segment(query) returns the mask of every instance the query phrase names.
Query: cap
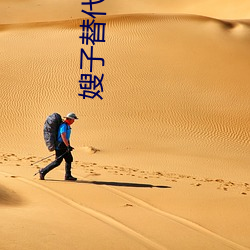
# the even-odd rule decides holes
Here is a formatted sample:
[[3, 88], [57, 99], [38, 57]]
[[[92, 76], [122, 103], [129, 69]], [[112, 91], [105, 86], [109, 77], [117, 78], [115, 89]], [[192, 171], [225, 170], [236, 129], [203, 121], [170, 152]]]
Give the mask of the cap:
[[63, 118], [75, 119], [79, 119], [78, 118], [75, 114], [76, 113], [69, 113], [69, 115], [68, 113], [66, 117]]

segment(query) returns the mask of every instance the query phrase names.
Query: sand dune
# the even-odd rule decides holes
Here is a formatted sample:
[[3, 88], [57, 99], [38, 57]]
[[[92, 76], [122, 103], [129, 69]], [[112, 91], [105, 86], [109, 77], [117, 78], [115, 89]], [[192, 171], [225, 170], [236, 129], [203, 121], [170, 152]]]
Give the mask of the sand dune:
[[[105, 73], [103, 101], [82, 100], [79, 96], [79, 56], [80, 38], [78, 41], [80, 20], [38, 24], [37, 28], [32, 24], [22, 25], [13, 32], [14, 26], [5, 30], [3, 39], [7, 53], [3, 58], [4, 72], [1, 102], [7, 113], [6, 123], [12, 129], [13, 137], [21, 137], [25, 144], [14, 144], [2, 129], [1, 136], [5, 142], [5, 148], [23, 153], [36, 154], [38, 147], [41, 156], [46, 154], [41, 131], [43, 122], [48, 114], [56, 111], [64, 113], [74, 109], [84, 121], [75, 125], [75, 137], [73, 143], [78, 149], [78, 156], [82, 160], [86, 158], [81, 148], [92, 145], [103, 151], [111, 152], [114, 156], [99, 154], [101, 162], [118, 164], [117, 157], [124, 161], [124, 153], [128, 164], [149, 166], [156, 165], [160, 168], [173, 167], [180, 171], [190, 169], [195, 161], [200, 161], [200, 170], [210, 175], [211, 164], [224, 175], [230, 167], [235, 168], [234, 160], [239, 160], [242, 170], [238, 173], [245, 177], [244, 169], [247, 168], [249, 145], [249, 89], [247, 72], [249, 55], [248, 49], [249, 39], [249, 27], [246, 23], [223, 21], [199, 16], [181, 15], [145, 15], [107, 16], [107, 42], [95, 47], [96, 54], [102, 54], [106, 61], [105, 67], [95, 64], [95, 70], [97, 74]], [[229, 156], [233, 161], [222, 160]], [[20, 81], [26, 84], [12, 84]], [[241, 24], [241, 32], [237, 29]], [[34, 43], [41, 39], [42, 43]], [[44, 50], [48, 51], [45, 58]], [[21, 49], [13, 50], [16, 46]], [[155, 153], [158, 157], [151, 156]], [[148, 51], [152, 51], [149, 57]]]
[[[249, 212], [250, 178], [249, 165], [250, 136], [249, 123], [250, 103], [249, 66], [250, 22], [248, 18], [249, 6], [247, 2], [235, 5], [235, 1], [215, 3], [210, 1], [188, 3], [184, 1], [140, 1], [132, 4], [126, 1], [106, 1], [96, 8], [97, 11], [107, 11], [107, 16], [97, 18], [97, 22], [106, 22], [106, 42], [95, 44], [94, 54], [105, 59], [105, 67], [99, 62], [94, 62], [94, 71], [96, 75], [104, 74], [102, 99], [81, 99], [79, 86], [80, 74], [89, 71], [89, 64], [84, 63], [82, 71], [79, 67], [81, 47], [89, 51], [89, 46], [82, 45], [80, 41], [82, 17], [77, 1], [60, 1], [60, 9], [55, 1], [1, 1], [0, 7], [4, 11], [0, 18], [1, 91], [0, 100], [2, 122], [0, 156], [0, 219], [3, 226], [0, 230], [0, 249], [52, 249], [56, 248], [67, 249], [249, 249]], [[73, 172], [78, 179], [77, 183], [63, 182], [64, 170], [63, 165], [49, 174], [46, 181], [41, 181], [33, 174], [50, 162], [53, 158], [34, 164], [43, 157], [50, 154], [44, 144], [42, 130], [47, 115], [54, 112], [64, 115], [73, 110], [80, 119], [72, 125], [72, 144], [75, 148]]]
[[[195, 0], [190, 1], [182, 0], [170, 1], [172, 0], [157, 0], [153, 1], [149, 0], [137, 1], [130, 1], [118, 0], [114, 1], [110, 0], [106, 0], [99, 4], [93, 5], [94, 11], [101, 12], [105, 12], [109, 15], [124, 14], [155, 13], [194, 14], [218, 18], [235, 19], [250, 19], [249, 13], [250, 7], [249, 1], [243, 0], [240, 3], [235, 0], [221, 0], [220, 2], [212, 0], [205, 0], [201, 1]], [[2, 0], [0, 3], [0, 7], [2, 11], [0, 18], [0, 23], [19, 23], [48, 21], [65, 20], [69, 20], [83, 17], [81, 1], [75, 0], [68, 1], [66, 0], [61, 0], [60, 3], [56, 1], [43, 0], [29, 1], [18, 1], [18, 5], [16, 0]], [[89, 6], [86, 6], [85, 10], [89, 11]]]

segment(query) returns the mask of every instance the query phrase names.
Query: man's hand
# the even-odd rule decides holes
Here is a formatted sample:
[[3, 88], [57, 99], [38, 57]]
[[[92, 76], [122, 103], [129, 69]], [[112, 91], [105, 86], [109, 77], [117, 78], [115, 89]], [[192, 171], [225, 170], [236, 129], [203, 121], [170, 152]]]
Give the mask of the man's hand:
[[67, 145], [67, 152], [71, 152], [74, 148], [69, 145], [68, 147]]

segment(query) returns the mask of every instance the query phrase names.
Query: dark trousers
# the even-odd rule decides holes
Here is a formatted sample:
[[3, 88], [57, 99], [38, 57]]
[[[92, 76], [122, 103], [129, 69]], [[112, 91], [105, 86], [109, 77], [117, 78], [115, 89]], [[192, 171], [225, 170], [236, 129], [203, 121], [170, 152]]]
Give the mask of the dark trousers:
[[39, 171], [45, 176], [48, 172], [49, 172], [62, 163], [63, 159], [65, 160], [65, 177], [67, 177], [71, 176], [71, 164], [73, 161], [73, 157], [70, 151], [68, 153], [66, 149], [62, 149], [60, 150], [56, 150], [56, 157], [55, 161], [54, 161], [48, 165], [44, 168]]

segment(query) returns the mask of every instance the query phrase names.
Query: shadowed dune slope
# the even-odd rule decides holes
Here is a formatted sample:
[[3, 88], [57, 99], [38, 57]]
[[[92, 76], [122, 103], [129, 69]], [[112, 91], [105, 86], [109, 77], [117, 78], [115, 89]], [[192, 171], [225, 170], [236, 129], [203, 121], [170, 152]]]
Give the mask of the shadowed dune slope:
[[22, 204], [22, 200], [21, 199], [15, 192], [8, 189], [1, 185], [0, 186], [0, 206], [3, 205], [11, 206], [20, 205]]

